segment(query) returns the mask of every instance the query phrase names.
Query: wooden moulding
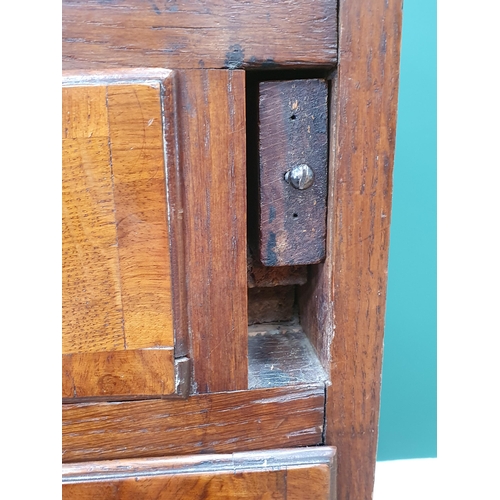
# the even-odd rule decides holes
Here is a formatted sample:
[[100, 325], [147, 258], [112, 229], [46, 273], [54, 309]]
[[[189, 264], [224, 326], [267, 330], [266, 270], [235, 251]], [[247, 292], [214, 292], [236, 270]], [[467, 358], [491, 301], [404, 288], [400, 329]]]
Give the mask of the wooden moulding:
[[83, 74], [65, 72], [63, 79], [63, 398], [78, 399], [87, 397], [108, 398], [133, 398], [175, 394], [174, 354], [181, 355], [187, 351], [183, 249], [182, 207], [177, 155], [176, 126], [175, 72], [161, 69], [138, 69], [131, 70]]
[[330, 145], [330, 188], [328, 204], [327, 257], [324, 264], [313, 266], [307, 282], [300, 290], [301, 322], [332, 382], [327, 389], [326, 414], [326, 444], [334, 444], [338, 450], [338, 497], [344, 500], [370, 499], [373, 491], [379, 416], [381, 371], [387, 279], [393, 167], [395, 142], [402, 6], [401, 1], [374, 0], [368, 3], [357, 0], [339, 2], [339, 50], [341, 55], [332, 85]]
[[322, 444], [325, 394], [324, 383], [289, 387], [197, 395], [193, 395], [186, 399], [173, 399], [108, 403], [88, 403], [63, 405], [63, 463], [93, 460], [105, 460], [205, 453], [224, 453], [299, 446], [314, 446]]
[[175, 500], [188, 498], [194, 500], [223, 498], [237, 500], [246, 499], [269, 498], [287, 500], [336, 500], [336, 450], [332, 447], [315, 447], [272, 450], [169, 458], [154, 458], [80, 463], [63, 465], [63, 499], [130, 499], [134, 498]]
[[63, 69], [107, 69], [111, 67], [134, 67], [139, 60], [142, 66], [182, 69], [220, 69], [334, 66], [337, 56], [337, 3], [327, 0], [298, 0], [284, 2], [224, 0], [182, 0], [175, 2], [128, 0], [64, 0], [62, 12], [63, 49]]

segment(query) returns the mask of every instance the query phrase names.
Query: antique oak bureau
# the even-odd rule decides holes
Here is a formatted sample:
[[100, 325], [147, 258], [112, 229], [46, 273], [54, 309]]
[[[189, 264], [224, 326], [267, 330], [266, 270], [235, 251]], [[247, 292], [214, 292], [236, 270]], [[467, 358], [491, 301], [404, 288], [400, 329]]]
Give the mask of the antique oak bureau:
[[75, 499], [368, 499], [372, 497], [377, 439], [399, 63], [402, 0], [63, 0], [62, 166], [63, 170], [63, 336], [62, 349], [63, 499]]

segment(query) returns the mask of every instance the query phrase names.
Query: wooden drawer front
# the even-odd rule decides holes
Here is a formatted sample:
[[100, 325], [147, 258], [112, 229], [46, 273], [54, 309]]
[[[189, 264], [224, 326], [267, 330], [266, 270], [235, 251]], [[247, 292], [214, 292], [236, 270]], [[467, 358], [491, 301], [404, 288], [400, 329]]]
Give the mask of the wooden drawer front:
[[316, 447], [252, 452], [227, 455], [202, 455], [163, 459], [126, 460], [82, 463], [63, 466], [63, 500], [107, 499], [122, 500], [137, 499], [178, 500], [182, 499], [197, 500], [221, 499], [328, 500], [335, 499], [335, 476], [336, 472], [335, 447]]
[[95, 77], [83, 82], [69, 78], [63, 84], [62, 160], [63, 197], [63, 399], [96, 397], [105, 398], [172, 394], [175, 390], [173, 281], [177, 271], [172, 265], [171, 239], [179, 237], [172, 222], [174, 199], [167, 200], [167, 186], [170, 182], [165, 173], [165, 156], [175, 157], [174, 141], [165, 140], [166, 132], [176, 124], [164, 124], [163, 107], [167, 120], [173, 121], [173, 72], [165, 71], [152, 79], [138, 77], [106, 80]]

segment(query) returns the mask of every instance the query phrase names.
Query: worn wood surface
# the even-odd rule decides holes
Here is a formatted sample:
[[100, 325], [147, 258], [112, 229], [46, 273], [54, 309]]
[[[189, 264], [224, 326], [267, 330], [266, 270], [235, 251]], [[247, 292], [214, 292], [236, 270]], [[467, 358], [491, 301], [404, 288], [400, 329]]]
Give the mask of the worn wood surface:
[[288, 0], [284, 2], [221, 0], [180, 0], [173, 3], [169, 1], [123, 0], [64, 0], [62, 14], [63, 51], [63, 69], [108, 69], [114, 67], [133, 67], [138, 66], [176, 68], [225, 68], [229, 69], [259, 67], [266, 68], [286, 67], [331, 66], [336, 62], [337, 32], [336, 3], [328, 0]]
[[[264, 81], [259, 84], [259, 201], [259, 258], [263, 265], [270, 266], [305, 265], [320, 262], [325, 256], [328, 131], [328, 89], [326, 80], [316, 79], [284, 81]], [[303, 190], [297, 189], [285, 180], [285, 173], [300, 165], [307, 165], [314, 173], [313, 185]]]
[[107, 498], [120, 499], [134, 498], [197, 499], [223, 498], [232, 499], [293, 499], [330, 500], [334, 498], [336, 460], [334, 447], [317, 447], [237, 453], [230, 455], [209, 455], [151, 459], [123, 460], [69, 464], [63, 466], [63, 499]]
[[330, 174], [333, 178], [329, 204], [329, 237], [327, 241], [327, 261], [310, 276], [302, 294], [303, 327], [310, 335], [324, 364], [330, 369], [332, 385], [327, 389], [326, 420], [326, 442], [338, 447], [338, 497], [344, 500], [372, 499], [378, 430], [381, 370], [386, 293], [393, 164], [395, 141], [402, 5], [400, 0], [387, 2], [378, 0], [368, 3], [357, 0], [339, 2], [339, 63], [335, 84], [337, 99], [333, 104], [334, 120], [332, 131], [334, 156], [330, 165]]
[[324, 384], [197, 395], [192, 395], [185, 399], [172, 399], [128, 402], [67, 404], [63, 406], [62, 421], [63, 462], [73, 462], [205, 453], [221, 453], [301, 446], [314, 446], [322, 444], [324, 408]]
[[245, 83], [243, 71], [216, 70], [191, 70], [180, 73], [181, 161], [184, 174], [185, 192], [186, 269], [188, 285], [188, 317], [191, 336], [194, 373], [194, 390], [200, 393], [247, 389], [247, 323], [246, 214], [245, 137]]
[[271, 267], [264, 266], [254, 257], [250, 249], [247, 250], [247, 288], [283, 286], [302, 284], [306, 283], [307, 279], [307, 266], [293, 266]]
[[[63, 345], [64, 364], [63, 397], [113, 396], [113, 387], [117, 395], [162, 395], [173, 391], [174, 371], [172, 349], [174, 345], [174, 315], [172, 294], [173, 278], [176, 292], [183, 288], [176, 262], [172, 273], [170, 240], [176, 234], [168, 215], [164, 159], [165, 149], [175, 149], [175, 141], [169, 140], [165, 147], [166, 129], [163, 125], [162, 111], [173, 99], [173, 71], [158, 71], [154, 79], [149, 69], [142, 82], [138, 74], [113, 75], [107, 83], [105, 74], [96, 75], [88, 81], [80, 75], [66, 76], [63, 83]], [[173, 168], [168, 177], [173, 180], [178, 174]], [[176, 156], [176, 151], [170, 151], [167, 156]], [[176, 118], [167, 111], [167, 118]]]
[[299, 324], [293, 325], [269, 324], [265, 325], [254, 325], [249, 328], [249, 388], [292, 386], [297, 384], [326, 383], [328, 378], [319, 361], [308, 339]]

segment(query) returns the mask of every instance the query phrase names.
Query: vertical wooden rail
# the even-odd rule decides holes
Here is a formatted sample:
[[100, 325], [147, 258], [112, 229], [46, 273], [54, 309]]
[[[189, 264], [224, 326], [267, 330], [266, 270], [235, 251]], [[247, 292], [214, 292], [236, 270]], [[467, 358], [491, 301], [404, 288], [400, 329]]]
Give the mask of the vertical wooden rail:
[[339, 0], [339, 61], [337, 75], [337, 94], [333, 142], [335, 147], [333, 190], [333, 206], [331, 261], [326, 269], [331, 270], [330, 282], [333, 287], [333, 325], [334, 333], [330, 354], [331, 385], [327, 393], [327, 407], [326, 444], [334, 444], [338, 450], [338, 498], [344, 500], [366, 500], [372, 498], [378, 431], [381, 371], [386, 293], [393, 164], [395, 141], [402, 9], [401, 0]]
[[188, 70], [180, 72], [181, 132], [181, 163], [184, 175], [185, 194], [186, 254], [188, 314], [193, 364], [195, 391], [201, 393], [247, 389], [248, 368], [247, 349], [246, 204], [245, 85], [244, 72], [240, 70]]

